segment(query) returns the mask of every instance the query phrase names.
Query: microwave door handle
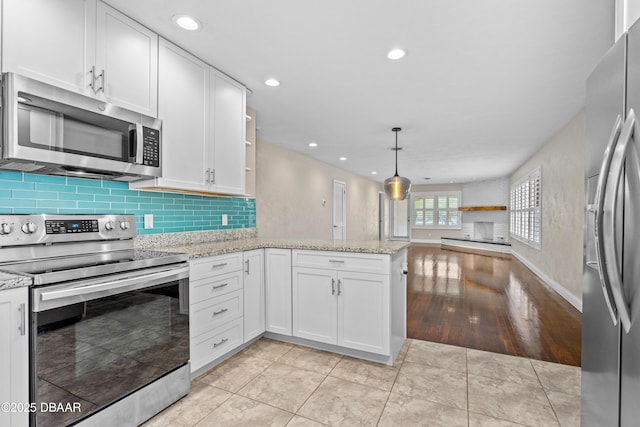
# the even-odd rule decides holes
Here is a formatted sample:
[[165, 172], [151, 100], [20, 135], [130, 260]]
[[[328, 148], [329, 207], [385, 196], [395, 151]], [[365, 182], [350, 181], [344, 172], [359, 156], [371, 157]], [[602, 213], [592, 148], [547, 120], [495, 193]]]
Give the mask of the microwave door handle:
[[618, 142], [623, 125], [621, 115], [617, 117], [604, 153], [604, 158], [600, 168], [596, 189], [594, 205], [588, 205], [588, 214], [593, 214], [593, 222], [589, 221], [588, 224], [593, 224], [593, 235], [588, 234], [594, 241], [596, 259], [593, 261], [587, 260], [587, 265], [597, 269], [605, 301], [607, 307], [614, 325], [618, 325], [618, 309], [614, 300], [604, 258], [604, 238], [603, 231], [604, 229], [602, 221], [603, 217], [602, 213], [604, 208], [604, 195], [614, 150]]
[[619, 141], [615, 148], [611, 161], [604, 194], [604, 202], [602, 215], [603, 234], [608, 237], [604, 240], [604, 259], [611, 289], [618, 311], [623, 328], [628, 334], [631, 326], [630, 310], [624, 294], [617, 247], [616, 223], [618, 207], [618, 197], [620, 189], [620, 182], [624, 169], [626, 158], [632, 143], [636, 121], [634, 110], [630, 109], [624, 126], [620, 134]]
[[143, 164], [143, 137], [143, 126], [140, 124], [135, 124], [135, 127], [129, 131], [129, 161], [135, 164]]
[[129, 142], [128, 146], [129, 150], [128, 154], [129, 158], [129, 162], [135, 162], [137, 155], [137, 144], [138, 138], [137, 131], [137, 127], [135, 128], [131, 128], [129, 131]]

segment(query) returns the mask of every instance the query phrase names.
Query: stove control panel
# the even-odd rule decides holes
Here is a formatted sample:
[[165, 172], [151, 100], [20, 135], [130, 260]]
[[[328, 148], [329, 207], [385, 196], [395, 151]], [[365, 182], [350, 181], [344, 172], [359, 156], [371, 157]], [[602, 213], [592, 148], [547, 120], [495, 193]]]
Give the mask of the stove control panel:
[[46, 234], [55, 234], [78, 233], [90, 233], [99, 231], [97, 219], [90, 219], [86, 220], [82, 219], [78, 220], [45, 220]]
[[0, 215], [0, 247], [67, 242], [113, 240], [121, 240], [132, 239], [136, 236], [135, 215], [66, 215], [42, 214], [40, 215]]

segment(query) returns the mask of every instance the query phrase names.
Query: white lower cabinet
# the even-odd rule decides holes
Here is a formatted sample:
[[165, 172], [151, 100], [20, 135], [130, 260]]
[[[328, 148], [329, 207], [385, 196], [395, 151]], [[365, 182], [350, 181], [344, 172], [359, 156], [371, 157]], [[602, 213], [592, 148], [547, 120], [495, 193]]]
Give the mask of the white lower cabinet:
[[338, 272], [339, 287], [338, 300], [338, 345], [350, 348], [381, 354], [389, 354], [390, 318], [390, 288], [388, 275], [346, 272]]
[[264, 276], [264, 249], [258, 249], [244, 252], [244, 282], [243, 286], [244, 294], [244, 343], [260, 335], [265, 331], [265, 299]]
[[244, 303], [243, 280], [243, 252], [190, 260], [190, 337], [191, 369], [193, 373], [244, 343], [244, 327], [243, 323]]
[[[390, 281], [388, 269], [388, 255], [377, 255], [381, 271], [388, 271], [385, 275], [346, 270], [351, 265], [358, 264], [363, 258], [358, 254], [313, 253], [298, 251], [293, 252], [294, 263], [316, 265], [318, 260], [326, 260], [328, 268], [293, 266], [293, 335], [301, 338], [384, 355], [390, 355], [390, 310], [391, 306], [390, 289]], [[367, 256], [376, 260], [376, 256]]]
[[190, 333], [192, 373], [210, 366], [217, 360], [267, 332], [277, 339], [316, 342], [331, 350], [387, 364], [393, 363], [406, 337], [406, 282], [402, 266], [406, 261], [406, 249], [394, 255], [266, 248], [190, 260]]
[[243, 320], [240, 318], [233, 321], [226, 323], [203, 334], [191, 338], [191, 371], [193, 372], [240, 346], [243, 342]]
[[337, 344], [337, 310], [336, 271], [308, 268], [293, 267], [293, 336], [331, 344]]
[[[0, 291], [0, 385], [0, 401], [17, 405], [28, 405], [29, 399], [29, 379], [28, 318], [28, 287], [19, 288]], [[24, 411], [8, 411], [2, 410], [0, 414], [0, 425], [14, 427], [29, 426], [29, 413]]]
[[265, 304], [266, 314], [266, 331], [288, 336], [292, 336], [292, 272], [291, 249], [269, 248], [265, 250], [265, 280], [266, 300]]

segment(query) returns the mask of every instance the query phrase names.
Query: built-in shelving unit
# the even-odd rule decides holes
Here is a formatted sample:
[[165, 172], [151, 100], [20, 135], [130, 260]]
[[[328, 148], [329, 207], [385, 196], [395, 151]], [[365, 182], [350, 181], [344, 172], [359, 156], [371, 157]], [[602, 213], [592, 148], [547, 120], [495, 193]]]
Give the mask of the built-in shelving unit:
[[256, 193], [256, 123], [256, 111], [248, 107], [247, 107], [245, 116], [246, 124], [245, 147], [246, 147], [245, 178], [246, 195], [255, 197]]

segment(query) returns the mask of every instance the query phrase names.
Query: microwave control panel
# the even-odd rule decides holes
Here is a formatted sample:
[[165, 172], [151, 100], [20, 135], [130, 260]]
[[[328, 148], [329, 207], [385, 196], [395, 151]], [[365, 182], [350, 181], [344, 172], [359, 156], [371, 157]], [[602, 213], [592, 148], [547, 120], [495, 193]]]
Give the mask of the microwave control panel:
[[157, 129], [149, 128], [143, 125], [143, 165], [148, 166], [156, 167], [160, 167], [160, 133]]

